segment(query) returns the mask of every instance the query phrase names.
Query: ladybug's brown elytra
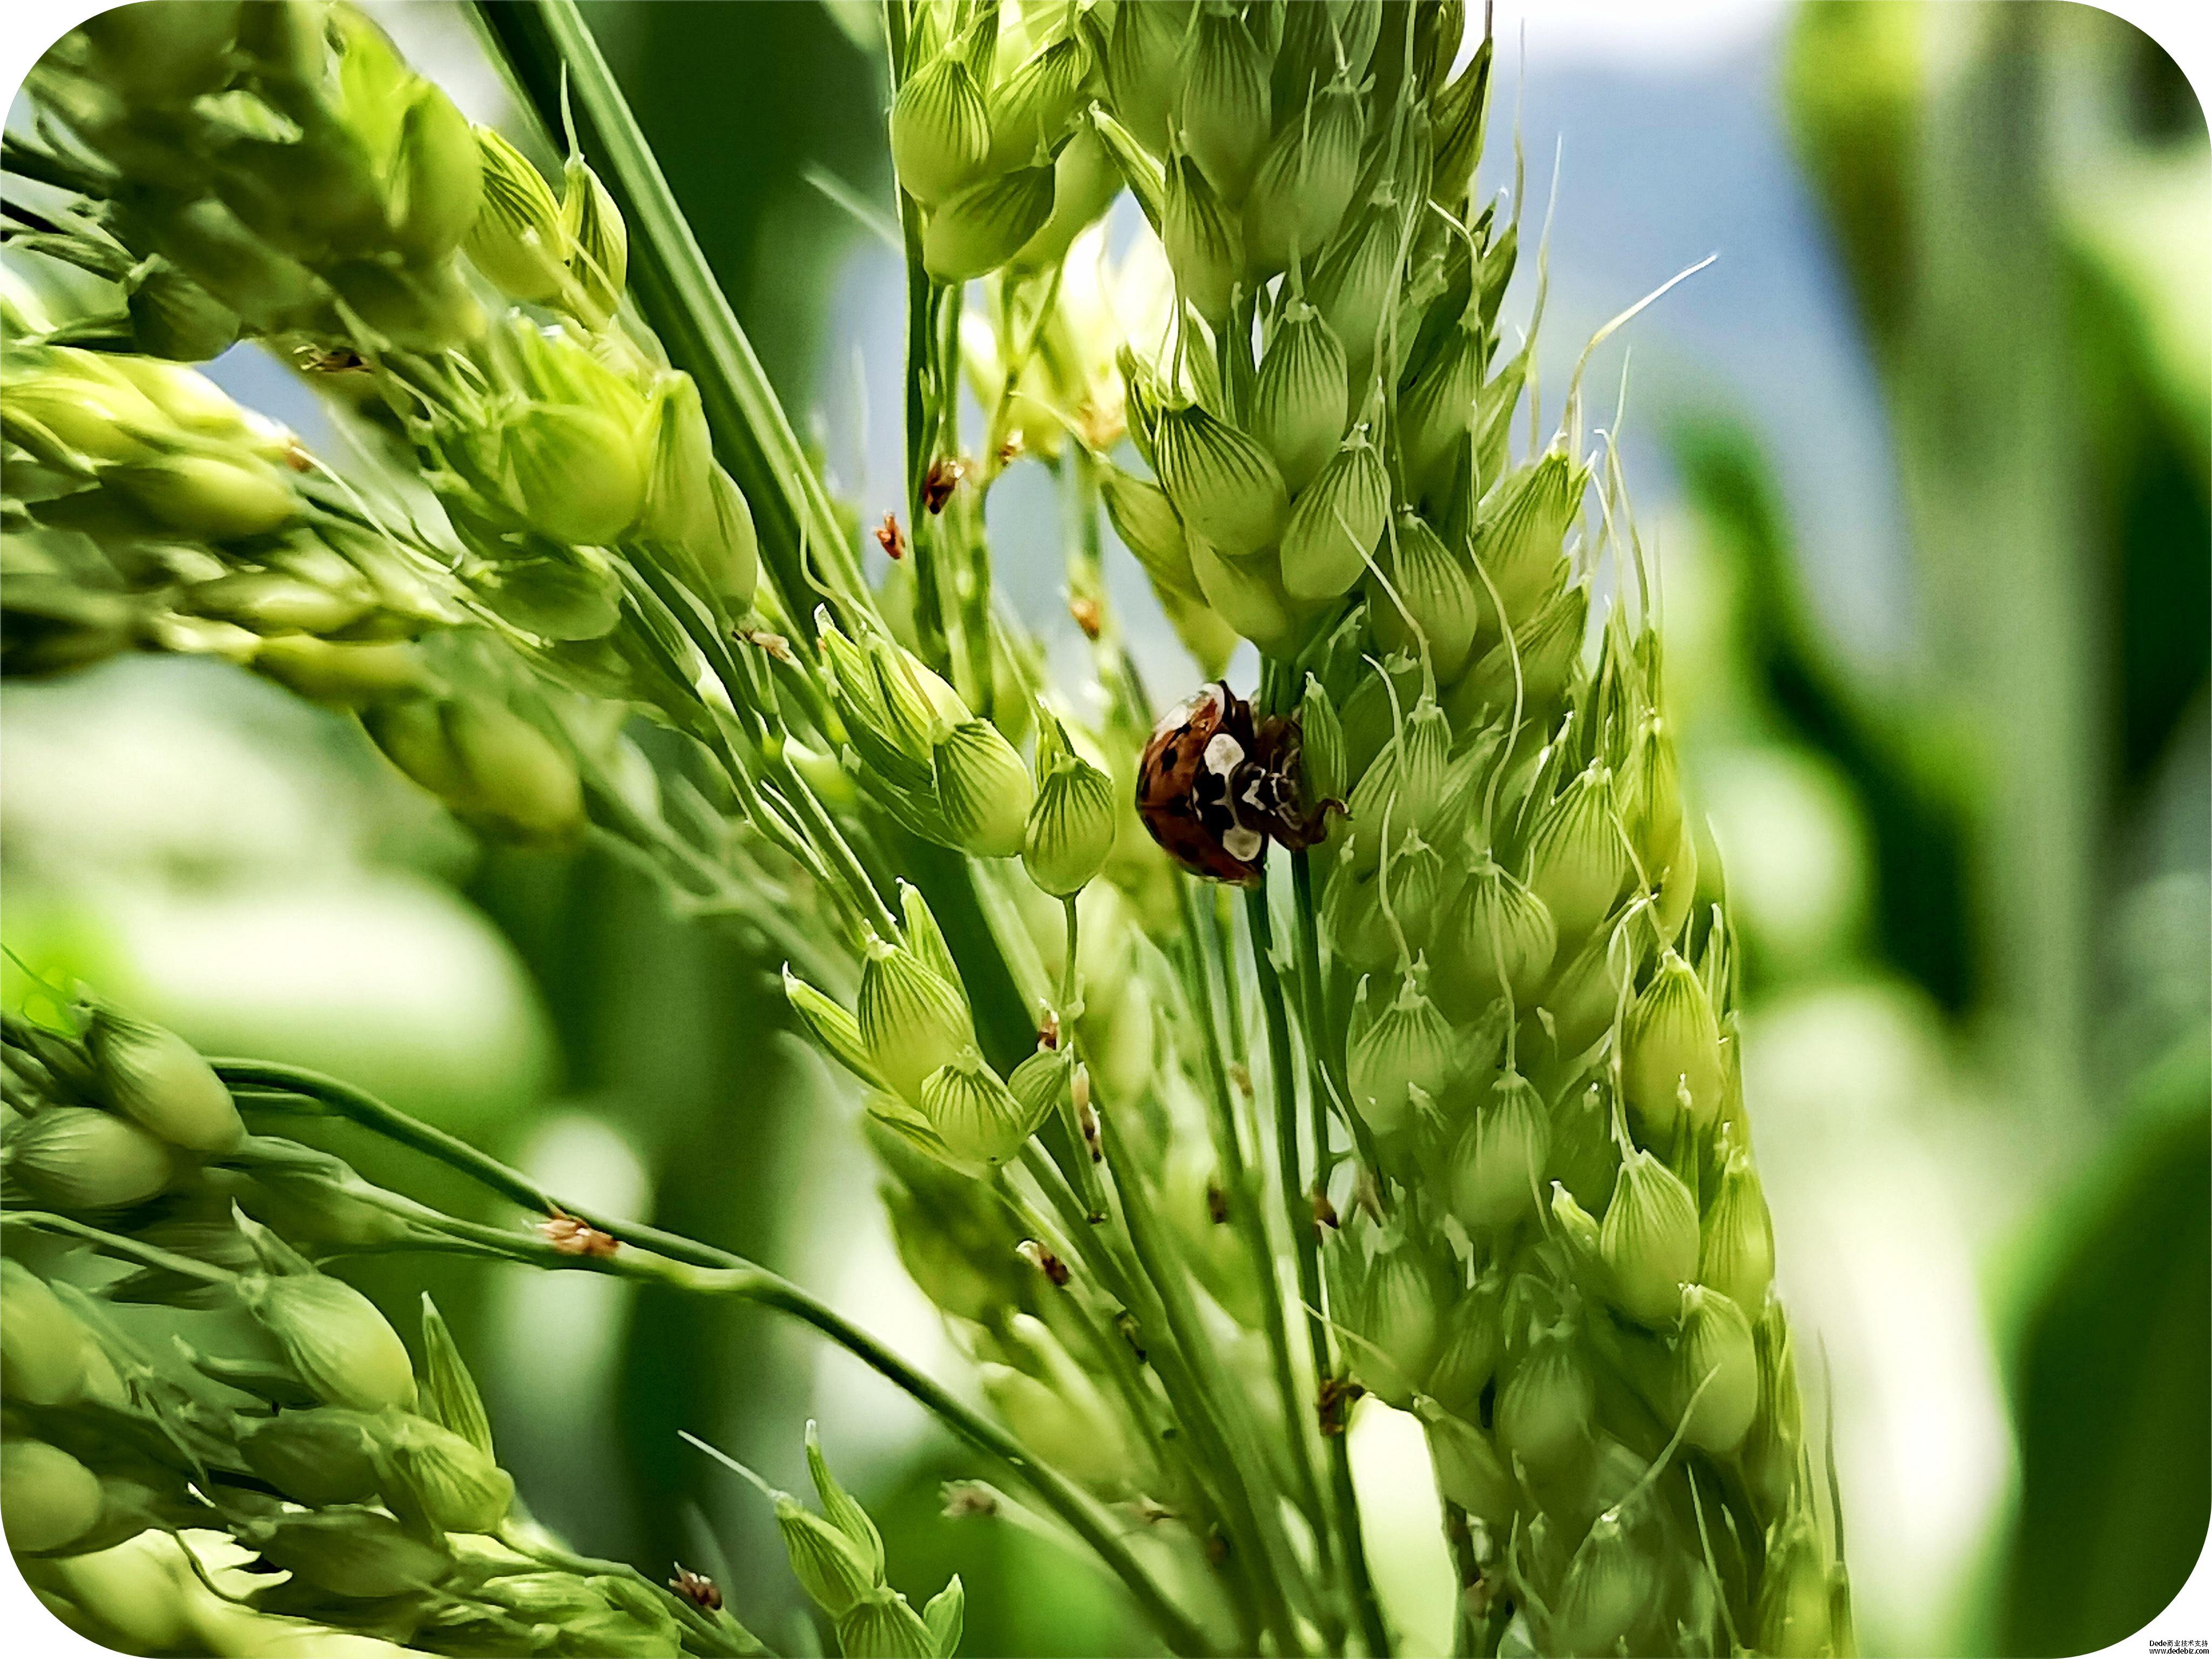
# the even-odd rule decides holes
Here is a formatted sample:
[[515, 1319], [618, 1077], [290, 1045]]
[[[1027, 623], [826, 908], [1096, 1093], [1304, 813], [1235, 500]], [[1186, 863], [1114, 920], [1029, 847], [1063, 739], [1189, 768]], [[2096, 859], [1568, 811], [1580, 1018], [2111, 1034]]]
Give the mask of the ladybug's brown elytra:
[[1340, 802], [1304, 807], [1299, 781], [1302, 737], [1294, 720], [1272, 715], [1255, 728], [1249, 704], [1219, 680], [1206, 686], [1161, 719], [1146, 745], [1138, 771], [1136, 806], [1150, 834], [1176, 861], [1197, 874], [1243, 886], [1258, 885], [1269, 838], [1293, 850], [1314, 845], [1323, 838], [1327, 812], [1343, 810]]

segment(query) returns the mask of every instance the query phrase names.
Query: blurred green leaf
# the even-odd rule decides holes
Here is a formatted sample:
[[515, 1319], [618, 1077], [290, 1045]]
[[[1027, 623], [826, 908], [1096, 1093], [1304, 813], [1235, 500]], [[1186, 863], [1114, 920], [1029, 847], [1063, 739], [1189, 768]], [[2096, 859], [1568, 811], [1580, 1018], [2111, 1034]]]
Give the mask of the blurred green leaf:
[[1996, 1652], [2026, 1656], [2083, 1654], [2125, 1639], [2164, 1608], [2182, 1587], [2204, 1546], [2212, 1505], [2212, 1072], [2201, 1032], [2144, 1080], [2129, 1128], [2062, 1209], [2056, 1261], [2030, 1306], [2021, 1333], [2015, 1379], [2022, 1483], [2020, 1517], [1997, 1628]]
[[1875, 864], [1874, 919], [1876, 951], [1949, 1011], [1963, 1011], [1975, 998], [1966, 865], [1972, 796], [1946, 731], [1923, 709], [1887, 709], [1870, 697], [1835, 660], [1800, 587], [1785, 511], [1770, 465], [1749, 430], [1730, 417], [1694, 416], [1675, 422], [1668, 434], [1686, 495], [1705, 520], [1711, 547], [1730, 568], [1738, 585], [1732, 650], [1759, 696], [1761, 712], [1788, 738], [1826, 757], [1850, 783], [1865, 816]]

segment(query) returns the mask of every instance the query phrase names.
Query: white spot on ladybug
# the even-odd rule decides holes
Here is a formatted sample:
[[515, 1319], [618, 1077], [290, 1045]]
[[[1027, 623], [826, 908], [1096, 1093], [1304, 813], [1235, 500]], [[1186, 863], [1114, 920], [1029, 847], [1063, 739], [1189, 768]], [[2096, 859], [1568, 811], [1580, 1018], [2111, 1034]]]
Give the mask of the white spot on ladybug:
[[1264, 845], [1264, 838], [1261, 833], [1242, 824], [1231, 829], [1221, 836], [1221, 846], [1231, 856], [1243, 862], [1250, 863], [1257, 861]]
[[1226, 780], [1245, 759], [1244, 748], [1231, 736], [1224, 732], [1216, 733], [1208, 742], [1203, 754], [1203, 763], [1208, 771]]

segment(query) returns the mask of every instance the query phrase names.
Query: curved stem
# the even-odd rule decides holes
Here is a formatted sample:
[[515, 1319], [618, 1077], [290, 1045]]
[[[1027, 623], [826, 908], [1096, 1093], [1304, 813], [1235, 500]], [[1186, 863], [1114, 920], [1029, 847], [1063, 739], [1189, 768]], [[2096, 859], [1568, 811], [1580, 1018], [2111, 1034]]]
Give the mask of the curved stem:
[[518, 1204], [549, 1217], [573, 1217], [634, 1249], [605, 1256], [568, 1255], [549, 1242], [510, 1235], [510, 1255], [540, 1265], [652, 1280], [696, 1293], [734, 1296], [797, 1318], [821, 1333], [924, 1406], [959, 1438], [1006, 1464], [1120, 1577], [1171, 1650], [1180, 1655], [1206, 1655], [1212, 1647], [1194, 1621], [1170, 1601], [1085, 1495], [1057, 1472], [1035, 1461], [1014, 1438], [802, 1288], [741, 1256], [641, 1224], [625, 1222], [561, 1203], [523, 1173], [353, 1086], [305, 1069], [249, 1060], [216, 1059], [210, 1061], [224, 1081], [234, 1086], [276, 1087], [319, 1100], [344, 1117], [452, 1166]]

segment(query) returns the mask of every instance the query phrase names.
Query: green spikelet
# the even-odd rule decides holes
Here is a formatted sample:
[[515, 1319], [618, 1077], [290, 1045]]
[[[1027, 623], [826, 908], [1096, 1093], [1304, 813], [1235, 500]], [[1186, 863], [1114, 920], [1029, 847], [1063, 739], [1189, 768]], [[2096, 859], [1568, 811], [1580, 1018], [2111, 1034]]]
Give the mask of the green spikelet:
[[1639, 1322], [1653, 1328], [1673, 1324], [1680, 1312], [1682, 1286], [1696, 1278], [1699, 1242], [1696, 1205], [1684, 1182], [1648, 1150], [1639, 1148], [1624, 1158], [1617, 1184], [1601, 1226], [1601, 1251], [1609, 1272], [1613, 1297], [1622, 1311]]
[[629, 246], [627, 226], [610, 192], [593, 170], [577, 155], [566, 162], [560, 221], [567, 249], [566, 261], [580, 317], [595, 326], [604, 324], [621, 302], [627, 278]]
[[1365, 119], [1358, 94], [1346, 79], [1334, 80], [1278, 132], [1260, 162], [1244, 209], [1245, 247], [1255, 272], [1262, 276], [1285, 270], [1295, 259], [1310, 270], [1340, 225], [1357, 184]]
[[1115, 113], [1129, 131], [1155, 154], [1164, 154], [1169, 147], [1171, 116], [1182, 82], [1182, 49], [1192, 12], [1192, 0], [1159, 0], [1156, 3], [1116, 8], [1105, 60], [1105, 76]]
[[986, 171], [997, 172], [1031, 163], [1056, 148], [1082, 106], [1091, 64], [1089, 50], [1079, 34], [1067, 34], [1048, 45], [1026, 62], [994, 91], [988, 101], [989, 135]]
[[1426, 497], [1447, 480], [1451, 465], [1464, 445], [1488, 356], [1480, 323], [1468, 323], [1453, 328], [1429, 362], [1417, 372], [1399, 396], [1400, 442], [1408, 486], [1416, 497]]
[[1382, 536], [1388, 515], [1389, 483], [1380, 455], [1362, 428], [1346, 439], [1311, 483], [1299, 495], [1284, 531], [1280, 548], [1281, 573], [1285, 589], [1294, 599], [1314, 603], [1340, 597], [1359, 583]]
[[1363, 379], [1374, 356], [1378, 329], [1397, 282], [1400, 223], [1395, 204], [1385, 198], [1370, 206], [1343, 229], [1312, 277], [1307, 294], [1344, 345], [1356, 379]]
[[1518, 1486], [1491, 1437], [1459, 1413], [1445, 1409], [1437, 1400], [1421, 1399], [1414, 1401], [1414, 1410], [1424, 1424], [1438, 1488], [1445, 1498], [1480, 1519], [1494, 1536], [1509, 1535], [1519, 1500]]
[[422, 1331], [425, 1359], [422, 1384], [425, 1413], [489, 1457], [494, 1449], [489, 1418], [479, 1390], [443, 1317], [427, 1292], [422, 1297]]
[[1164, 493], [1157, 484], [1143, 480], [1109, 463], [1101, 472], [1101, 495], [1115, 532], [1155, 584], [1195, 597], [1200, 593], [1182, 522]]
[[1709, 1127], [1719, 1109], [1723, 1079], [1723, 1060], [1718, 1026], [1709, 994], [1695, 969], [1670, 948], [1662, 956], [1650, 981], [1631, 1007], [1624, 1036], [1623, 1082], [1627, 1101], [1654, 1134], [1668, 1133], [1685, 1109], [1698, 1129]]
[[858, 994], [856, 1025], [872, 1070], [908, 1103], [919, 1105], [924, 1081], [939, 1067], [954, 1062], [974, 1044], [975, 1036], [967, 1001], [957, 983], [927, 964], [915, 950], [875, 939], [868, 945]]
[[1547, 907], [1521, 882], [1487, 854], [1480, 860], [1455, 901], [1440, 945], [1442, 973], [1439, 979], [1449, 1005], [1471, 1013], [1502, 996], [1510, 996], [1517, 1009], [1528, 1006], [1549, 975], [1558, 948], [1558, 932]]
[[978, 718], [959, 723], [935, 748], [933, 763], [939, 801], [955, 845], [980, 857], [1008, 858], [1021, 854], [1035, 790], [1029, 772], [1016, 751], [994, 724]]
[[926, 208], [935, 208], [984, 178], [992, 146], [991, 117], [970, 68], [957, 53], [947, 52], [908, 78], [893, 102], [890, 129], [891, 154], [900, 185]]
[[1699, 1281], [1725, 1295], [1749, 1316], [1756, 1317], [1765, 1308], [1774, 1273], [1774, 1244], [1771, 1217], [1758, 1176], [1747, 1154], [1737, 1148], [1728, 1152], [1718, 1187], [1704, 1218], [1698, 1272]]
[[1243, 203], [1271, 134], [1270, 94], [1267, 61], [1243, 19], [1231, 10], [1201, 7], [1194, 30], [1185, 47], [1184, 77], [1176, 112], [1181, 137], [1217, 193], [1229, 204]]
[[95, 1342], [90, 1333], [36, 1273], [12, 1258], [0, 1258], [0, 1398], [38, 1407], [70, 1405], [83, 1395], [94, 1358]]
[[100, 1516], [104, 1498], [100, 1478], [69, 1453], [41, 1441], [12, 1437], [0, 1443], [0, 1514], [9, 1548], [23, 1555], [61, 1550], [90, 1532]]
[[507, 139], [489, 127], [475, 128], [481, 167], [481, 202], [464, 245], [470, 259], [495, 287], [513, 300], [533, 302], [549, 301], [562, 290], [568, 248], [561, 225], [561, 209], [544, 176]]
[[932, 213], [923, 236], [923, 263], [930, 276], [942, 284], [977, 279], [1012, 260], [1050, 218], [1054, 197], [1054, 170], [1048, 165], [1019, 168], [969, 186], [945, 200]]
[[1555, 1615], [1554, 1633], [1563, 1652], [1602, 1653], [1613, 1651], [1648, 1608], [1655, 1589], [1653, 1561], [1650, 1551], [1632, 1536], [1617, 1512], [1607, 1510], [1593, 1523], [1570, 1564]]
[[1486, 718], [1511, 713], [1517, 690], [1522, 720], [1542, 729], [1547, 726], [1571, 678], [1582, 648], [1589, 611], [1589, 592], [1587, 580], [1569, 584], [1516, 628], [1510, 643], [1503, 640], [1487, 650], [1450, 690], [1446, 702], [1456, 725], [1469, 729]]
[[1157, 468], [1163, 489], [1187, 529], [1227, 558], [1245, 558], [1275, 545], [1288, 513], [1287, 491], [1276, 465], [1257, 441], [1194, 403], [1162, 410], [1154, 437]]
[[1422, 518], [1407, 511], [1398, 515], [1394, 534], [1384, 540], [1376, 572], [1369, 575], [1370, 628], [1385, 649], [1429, 659], [1439, 684], [1447, 684], [1462, 672], [1482, 614], [1470, 572]]
[[1563, 450], [1556, 448], [1503, 480], [1476, 529], [1474, 551], [1496, 586], [1506, 618], [1516, 627], [1537, 610], [1552, 590], [1561, 545], [1579, 507], [1588, 474], [1571, 462]]
[[1594, 762], [1545, 810], [1530, 837], [1530, 886], [1553, 916], [1562, 944], [1584, 939], [1609, 910], [1629, 876], [1626, 855], [1615, 820], [1612, 774], [1601, 763]]
[[92, 1108], [49, 1106], [25, 1122], [12, 1127], [5, 1146], [4, 1168], [34, 1199], [59, 1209], [96, 1212], [126, 1208], [154, 1196], [169, 1184], [178, 1167], [167, 1146], [132, 1122]]
[[412, 1407], [417, 1393], [408, 1353], [397, 1334], [366, 1296], [338, 1279], [311, 1273], [251, 1276], [241, 1282], [241, 1295], [250, 1310], [278, 1344], [292, 1370], [317, 1397], [330, 1404], [370, 1413], [392, 1406]]
[[[1025, 868], [1041, 890], [1057, 897], [1066, 897], [1080, 890], [1096, 876], [1112, 851], [1119, 822], [1120, 803], [1110, 776], [1073, 753], [1062, 738], [1058, 744], [1030, 807], [1022, 854]], [[1048, 734], [1057, 728], [1048, 721]]]
[[1496, 1400], [1496, 1428], [1500, 1446], [1539, 1474], [1553, 1474], [1583, 1461], [1589, 1450], [1595, 1400], [1595, 1383], [1569, 1332], [1541, 1334], [1514, 1366]]
[[246, 1132], [228, 1088], [191, 1046], [174, 1034], [103, 1005], [93, 1010], [86, 1037], [106, 1085], [108, 1099], [124, 1114], [172, 1145], [196, 1153], [217, 1154], [234, 1149]]
[[1451, 1156], [1448, 1175], [1450, 1210], [1467, 1228], [1496, 1230], [1509, 1227], [1534, 1211], [1540, 1200], [1540, 1179], [1549, 1152], [1550, 1122], [1540, 1096], [1514, 1070], [1502, 1072], [1480, 1102]]
[[1024, 1103], [970, 1049], [953, 1062], [933, 1072], [922, 1082], [919, 1103], [922, 1115], [956, 1160], [995, 1167], [1014, 1157], [1041, 1122], [1044, 1111]]
[[864, 1508], [844, 1489], [830, 1469], [822, 1451], [817, 1425], [810, 1419], [805, 1429], [806, 1457], [810, 1474], [827, 1519], [855, 1546], [874, 1579], [880, 1583], [884, 1567], [884, 1551], [882, 1535]]
[[1376, 1133], [1391, 1133], [1406, 1124], [1416, 1095], [1433, 1100], [1441, 1096], [1459, 1069], [1463, 1048], [1450, 1026], [1419, 986], [1422, 976], [1410, 967], [1402, 975], [1396, 997], [1378, 1009], [1370, 1005], [1371, 982], [1364, 980], [1354, 1010], [1348, 1056], [1348, 1076], [1354, 1102]]
[[1249, 428], [1273, 456], [1290, 492], [1303, 491], [1337, 453], [1348, 416], [1348, 386], [1344, 349], [1317, 311], [1294, 299], [1285, 308], [1259, 369], [1251, 400]]
[[1243, 279], [1244, 258], [1240, 226], [1192, 155], [1176, 147], [1170, 149], [1165, 173], [1160, 235], [1181, 297], [1217, 329], [1225, 325], [1237, 289]]
[[1719, 1456], [1734, 1452], [1750, 1428], [1759, 1403], [1759, 1370], [1752, 1329], [1742, 1310], [1726, 1295], [1702, 1285], [1690, 1284], [1680, 1293], [1681, 1330], [1676, 1334], [1668, 1375], [1668, 1403], [1682, 1425], [1684, 1441]]

